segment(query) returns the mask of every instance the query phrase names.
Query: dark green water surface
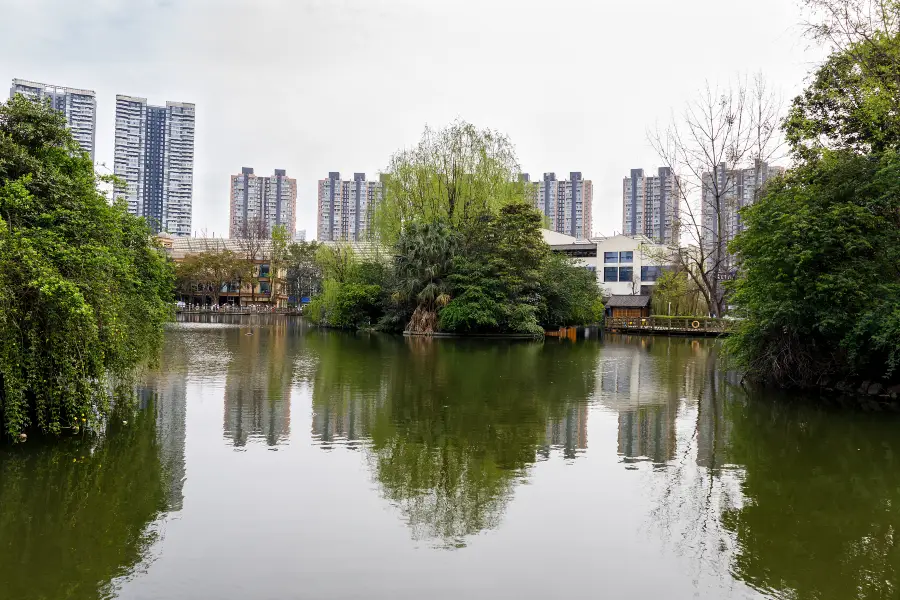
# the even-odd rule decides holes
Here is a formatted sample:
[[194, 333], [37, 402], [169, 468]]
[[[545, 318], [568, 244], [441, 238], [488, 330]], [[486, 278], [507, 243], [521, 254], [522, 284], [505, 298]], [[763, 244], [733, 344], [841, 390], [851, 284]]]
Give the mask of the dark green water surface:
[[140, 411], [114, 415], [106, 435], [0, 447], [0, 599], [340, 599], [757, 598], [813, 599], [900, 598], [900, 419], [890, 415], [840, 412], [742, 390], [735, 376], [716, 369], [716, 342], [681, 338], [608, 336], [602, 340], [529, 342], [422, 340], [321, 331], [285, 317], [194, 317], [169, 329], [161, 363], [137, 388]]

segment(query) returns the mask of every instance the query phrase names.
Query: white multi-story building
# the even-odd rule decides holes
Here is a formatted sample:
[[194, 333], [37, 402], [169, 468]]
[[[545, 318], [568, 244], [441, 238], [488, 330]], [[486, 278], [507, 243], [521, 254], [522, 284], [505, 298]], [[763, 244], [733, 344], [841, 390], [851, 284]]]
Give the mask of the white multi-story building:
[[673, 251], [669, 246], [657, 244], [645, 235], [619, 235], [580, 240], [575, 237], [544, 229], [542, 235], [545, 242], [550, 246], [552, 251], [568, 255], [580, 265], [596, 274], [598, 282], [605, 296], [632, 295], [647, 295], [651, 293], [658, 279], [664, 270], [673, 268]]
[[570, 180], [558, 180], [555, 173], [543, 173], [542, 181], [532, 182], [528, 174], [520, 174], [520, 180], [526, 184], [526, 197], [544, 216], [546, 220], [545, 224], [550, 230], [580, 239], [590, 239], [592, 228], [592, 181], [583, 179], [581, 172], [570, 172]]
[[354, 173], [354, 180], [340, 180], [340, 172], [329, 172], [328, 178], [318, 181], [318, 238], [319, 242], [332, 241], [365, 241], [370, 239], [374, 233], [373, 226], [374, 212], [383, 195], [383, 181], [367, 181], [364, 173]]
[[304, 229], [302, 230], [298, 230], [294, 232], [293, 240], [296, 242], [305, 242], [306, 240], [306, 230]]
[[297, 187], [296, 179], [288, 177], [284, 169], [275, 169], [273, 177], [260, 177], [255, 175], [253, 168], [243, 167], [241, 175], [231, 175], [230, 212], [230, 238], [240, 238], [246, 233], [247, 227], [253, 227], [257, 224], [264, 225], [266, 237], [270, 237], [275, 226], [285, 226], [291, 236], [295, 236]]
[[187, 236], [191, 234], [195, 116], [195, 105], [190, 103], [169, 102], [163, 107], [148, 105], [145, 98], [116, 95], [114, 174], [124, 180], [124, 185], [115, 187], [115, 197], [125, 198], [130, 213], [145, 217], [155, 233], [164, 232], [176, 236]]
[[[763, 161], [756, 161], [753, 167], [741, 169], [727, 169], [723, 163], [713, 172], [704, 172], [702, 180], [701, 219], [702, 226], [701, 239], [704, 250], [709, 253], [713, 253], [717, 247], [727, 248], [727, 244], [739, 233], [745, 229], [739, 213], [740, 209], [755, 202], [766, 182], [770, 179], [784, 173], [784, 168], [770, 165]], [[733, 257], [727, 254], [719, 261], [712, 257], [713, 261], [720, 262], [720, 269], [724, 276], [733, 270]], [[724, 245], [717, 244], [721, 234]]]
[[88, 153], [93, 161], [95, 157], [96, 111], [96, 99], [95, 92], [91, 90], [77, 89], [40, 83], [19, 79], [13, 79], [9, 97], [20, 94], [33, 100], [44, 102], [48, 100], [53, 108], [63, 113], [74, 138], [84, 151]]
[[645, 175], [643, 169], [631, 169], [630, 176], [623, 179], [623, 218], [622, 233], [626, 235], [644, 235], [659, 244], [678, 245], [679, 239], [680, 194], [678, 187], [679, 181], [669, 167], [660, 167], [656, 176]]

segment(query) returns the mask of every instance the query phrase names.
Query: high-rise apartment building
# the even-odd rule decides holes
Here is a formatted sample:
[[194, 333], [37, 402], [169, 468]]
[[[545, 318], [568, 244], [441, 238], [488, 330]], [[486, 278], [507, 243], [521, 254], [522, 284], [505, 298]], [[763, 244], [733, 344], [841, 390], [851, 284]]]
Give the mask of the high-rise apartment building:
[[383, 181], [367, 181], [364, 173], [354, 173], [353, 180], [340, 180], [340, 172], [330, 172], [328, 178], [318, 181], [318, 241], [367, 241], [373, 233], [373, 224], [374, 212], [383, 195]]
[[622, 234], [627, 235], [645, 235], [658, 244], [675, 245], [679, 243], [680, 192], [678, 188], [679, 180], [668, 167], [660, 167], [656, 176], [645, 175], [643, 169], [631, 169], [630, 176], [623, 179], [623, 217]]
[[[740, 209], [753, 203], [768, 180], [783, 173], [785, 168], [771, 165], [763, 161], [756, 161], [752, 167], [741, 169], [728, 169], [723, 163], [713, 172], [704, 173], [702, 179], [701, 218], [701, 242], [708, 253], [718, 248], [724, 248], [739, 233], [745, 229], [739, 213]], [[720, 263], [720, 270], [730, 272], [733, 268], [732, 256], [726, 254], [719, 260], [716, 256], [711, 259]], [[724, 245], [717, 244], [721, 234]]]
[[151, 106], [144, 98], [116, 95], [114, 174], [124, 180], [124, 186], [117, 186], [114, 196], [126, 199], [129, 212], [146, 218], [154, 232], [163, 232], [176, 236], [187, 236], [191, 233], [194, 145], [195, 129], [195, 105], [190, 103], [166, 102], [166, 106]]
[[288, 177], [284, 169], [275, 169], [274, 175], [266, 177], [255, 176], [253, 168], [243, 167], [241, 175], [231, 175], [230, 212], [230, 223], [229, 234], [232, 239], [244, 236], [248, 228], [265, 227], [265, 237], [270, 237], [275, 226], [285, 226], [290, 236], [294, 235], [296, 215], [297, 184], [295, 179]]
[[93, 162], [95, 155], [96, 113], [96, 98], [95, 91], [70, 88], [17, 79], [13, 79], [9, 97], [19, 94], [34, 100], [43, 102], [49, 100], [52, 107], [63, 113], [74, 138], [78, 142], [82, 149], [88, 153]]
[[526, 198], [546, 217], [548, 229], [581, 239], [591, 238], [592, 228], [592, 181], [583, 179], [581, 172], [570, 172], [570, 180], [557, 180], [556, 173], [543, 173], [543, 180], [533, 183], [528, 174], [521, 174], [519, 179], [526, 184]]

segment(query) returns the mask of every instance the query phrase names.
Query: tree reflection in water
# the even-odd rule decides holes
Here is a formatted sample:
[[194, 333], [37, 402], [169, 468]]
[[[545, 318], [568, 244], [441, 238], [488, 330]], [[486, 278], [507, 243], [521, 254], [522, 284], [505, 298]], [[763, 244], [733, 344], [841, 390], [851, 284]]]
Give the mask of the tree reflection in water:
[[313, 380], [314, 433], [326, 447], [345, 437], [353, 447], [366, 438], [365, 453], [385, 497], [401, 509], [416, 540], [430, 540], [447, 547], [464, 545], [467, 537], [498, 525], [516, 483], [536, 460], [548, 454], [548, 446], [557, 445], [570, 457], [586, 445], [586, 404], [593, 391], [599, 346], [595, 343], [572, 344], [553, 340], [546, 343], [415, 339], [400, 340], [376, 336], [362, 338], [323, 332], [305, 338], [316, 348], [317, 362], [310, 374]]
[[691, 559], [687, 564], [696, 571], [741, 581], [770, 596], [799, 599], [892, 598], [900, 597], [900, 552], [896, 540], [900, 519], [900, 437], [897, 433], [900, 422], [895, 415], [876, 416], [845, 410], [829, 410], [819, 399], [794, 397], [740, 387], [737, 374], [721, 370], [716, 344], [705, 342], [691, 346], [671, 340], [653, 340], [643, 343], [611, 336], [605, 345], [600, 373], [601, 403], [619, 411], [619, 450], [627, 469], [645, 460], [654, 465], [643, 481], [653, 501], [650, 527]]
[[150, 526], [161, 512], [168, 510], [170, 498], [180, 502], [179, 481], [173, 484], [168, 468], [163, 465], [163, 450], [157, 437], [157, 414], [152, 402], [146, 410], [113, 414], [107, 432], [101, 436], [74, 437], [61, 442], [32, 440], [20, 447], [0, 448], [0, 588], [3, 597], [18, 600], [59, 598], [82, 599], [106, 598], [114, 595], [114, 579], [129, 573], [143, 563], [156, 536], [156, 530]]

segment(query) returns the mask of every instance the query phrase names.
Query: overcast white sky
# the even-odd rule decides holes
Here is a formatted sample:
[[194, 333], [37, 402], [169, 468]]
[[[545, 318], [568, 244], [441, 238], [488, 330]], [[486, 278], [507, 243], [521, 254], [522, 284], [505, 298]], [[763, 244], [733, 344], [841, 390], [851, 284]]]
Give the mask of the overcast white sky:
[[426, 123], [438, 128], [458, 118], [507, 133], [515, 145], [523, 170], [539, 178], [544, 171], [580, 171], [594, 183], [594, 231], [609, 234], [621, 228], [622, 180], [630, 168], [656, 169], [659, 162], [646, 141], [646, 128], [665, 122], [708, 80], [724, 82], [740, 74], [761, 71], [789, 98], [796, 94], [821, 53], [800, 36], [797, 0], [347, 0], [0, 0], [0, 91], [15, 77], [97, 91], [97, 162], [112, 167], [115, 94], [145, 96], [153, 105], [178, 100], [197, 104], [193, 230], [227, 235], [229, 175], [251, 165], [260, 175], [281, 167], [298, 180], [298, 227], [315, 237], [317, 180], [336, 170], [347, 176], [360, 171], [374, 177], [395, 150], [416, 143]]

